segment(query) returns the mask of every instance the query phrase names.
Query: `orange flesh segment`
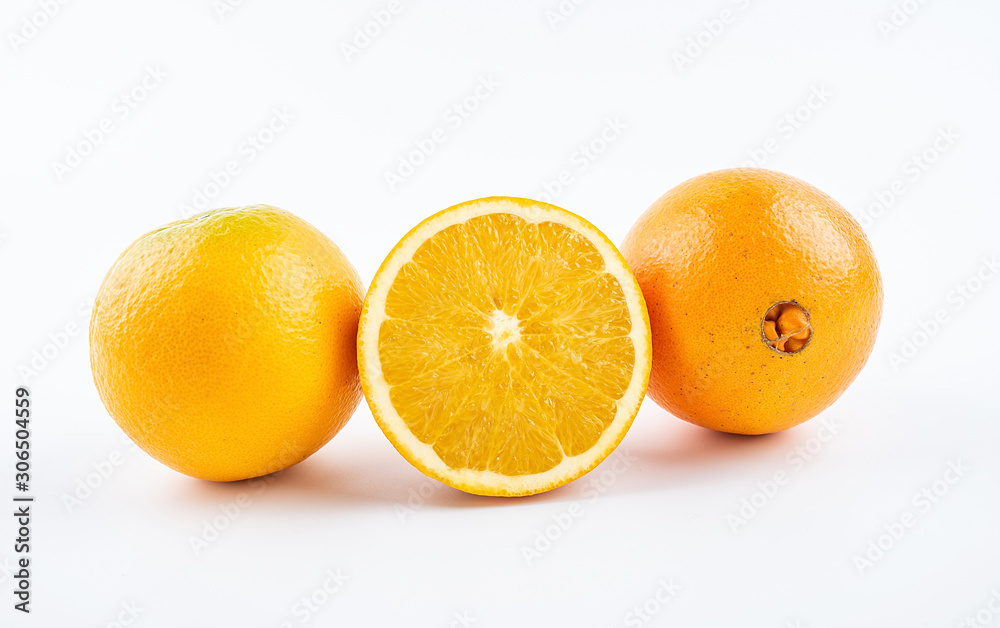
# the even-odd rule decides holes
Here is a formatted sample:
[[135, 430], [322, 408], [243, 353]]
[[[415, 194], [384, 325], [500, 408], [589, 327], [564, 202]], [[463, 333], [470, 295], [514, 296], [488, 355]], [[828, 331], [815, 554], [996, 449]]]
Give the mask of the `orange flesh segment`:
[[443, 229], [426, 240], [397, 274], [384, 302], [386, 318], [379, 330], [379, 358], [393, 407], [417, 439], [431, 447], [448, 467], [492, 472], [508, 476], [541, 473], [557, 466], [566, 456], [576, 456], [590, 449], [612, 422], [634, 372], [635, 348], [630, 337], [631, 319], [624, 291], [616, 278], [606, 272], [603, 258], [591, 242], [571, 228], [554, 222], [532, 223], [511, 214], [496, 213], [479, 216]]

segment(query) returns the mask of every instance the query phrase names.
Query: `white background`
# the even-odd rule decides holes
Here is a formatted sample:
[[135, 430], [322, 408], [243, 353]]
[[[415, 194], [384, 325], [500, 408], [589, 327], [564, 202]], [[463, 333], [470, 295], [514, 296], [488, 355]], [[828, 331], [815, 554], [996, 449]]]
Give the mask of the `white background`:
[[[0, 518], [0, 623], [4, 626], [107, 626], [121, 619], [148, 627], [329, 625], [473, 626], [957, 626], [971, 616], [1000, 627], [1000, 558], [1000, 492], [997, 313], [1000, 288], [981, 260], [999, 254], [997, 206], [1000, 5], [993, 2], [718, 0], [711, 2], [563, 2], [565, 20], [554, 22], [558, 1], [408, 1], [356, 55], [344, 48], [387, 2], [247, 1], [221, 16], [212, 0], [69, 2], [47, 21], [36, 0], [6, 0], [0, 13], [0, 329], [3, 345], [0, 499], [13, 495], [13, 392], [26, 382], [34, 399], [34, 612], [27, 618], [12, 610], [13, 518]], [[805, 179], [836, 198], [865, 223], [885, 276], [885, 315], [871, 362], [846, 394], [820, 417], [782, 434], [752, 438], [716, 434], [681, 422], [647, 401], [615, 456], [585, 478], [545, 495], [507, 500], [469, 496], [427, 479], [405, 462], [379, 432], [364, 401], [342, 433], [312, 458], [268, 483], [210, 484], [178, 475], [129, 445], [98, 399], [89, 371], [86, 332], [90, 302], [113, 259], [137, 236], [181, 216], [198, 191], [212, 194], [207, 207], [268, 203], [293, 211], [323, 230], [344, 250], [367, 282], [397, 239], [430, 213], [471, 198], [502, 194], [547, 198], [593, 221], [617, 243], [652, 200], [691, 176], [751, 160]], [[390, 187], [385, 177], [439, 127], [445, 139], [401, 184]], [[295, 117], [251, 160], [243, 143], [267, 126], [276, 107]], [[106, 117], [112, 128], [67, 175], [55, 169]], [[226, 527], [200, 555], [190, 545], [215, 520]], [[207, 184], [231, 160], [240, 170], [221, 190]], [[857, 566], [872, 542], [886, 547], [867, 569]], [[333, 594], [321, 593], [328, 572], [347, 578]], [[896, 540], [886, 535], [908, 512], [915, 520]], [[67, 505], [88, 477], [97, 487], [78, 504]], [[781, 471], [788, 479], [768, 497], [761, 490]], [[109, 460], [121, 461], [107, 479], [92, 474]], [[946, 473], [950, 461], [968, 468], [959, 478]], [[302, 597], [325, 601], [305, 615]], [[451, 109], [471, 97], [465, 119]], [[568, 169], [562, 191], [550, 184]], [[136, 88], [132, 109], [120, 97]], [[578, 151], [594, 141], [593, 160]], [[880, 28], [896, 12], [897, 29]], [[524, 548], [545, 550], [529, 562]], [[868, 209], [882, 195], [884, 210]]]

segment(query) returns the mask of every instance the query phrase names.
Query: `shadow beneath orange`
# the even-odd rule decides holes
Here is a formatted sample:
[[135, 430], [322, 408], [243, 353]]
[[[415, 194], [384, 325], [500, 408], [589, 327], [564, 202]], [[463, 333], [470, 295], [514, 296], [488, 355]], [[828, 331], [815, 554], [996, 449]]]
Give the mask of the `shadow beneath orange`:
[[255, 502], [297, 508], [338, 510], [359, 505], [382, 505], [416, 510], [424, 507], [459, 508], [513, 507], [562, 500], [567, 486], [543, 494], [517, 498], [492, 497], [468, 494], [425, 476], [390, 449], [366, 455], [353, 455], [348, 458], [316, 455], [284, 471], [254, 479], [225, 483], [205, 481], [189, 478], [184, 487], [185, 499], [212, 503], [233, 502], [245, 493]]
[[616, 492], [649, 491], [679, 486], [688, 486], [729, 480], [758, 466], [777, 469], [785, 465], [785, 458], [804, 437], [793, 429], [771, 434], [751, 436], [718, 432], [687, 423], [672, 416], [649, 403], [635, 420], [642, 426], [630, 432], [618, 450], [630, 461], [630, 466], [615, 487]]
[[602, 494], [649, 492], [716, 481], [715, 477], [730, 478], [757, 462], [778, 468], [801, 437], [794, 434], [794, 430], [764, 436], [743, 436], [717, 432], [682, 422], [649, 403], [636, 419], [636, 424], [616, 451], [590, 473], [567, 485], [542, 494], [518, 498], [491, 497], [468, 494], [427, 477], [411, 466], [386, 443], [347, 450], [329, 447], [296, 466], [275, 474], [238, 482], [220, 483], [190, 479], [183, 485], [184, 499], [216, 503], [234, 502], [244, 493], [254, 501], [282, 507], [338, 510], [360, 505], [383, 505], [388, 508], [462, 508], [523, 507], [542, 503], [575, 501], [592, 494], [595, 488]]
[[[666, 430], [663, 439], [646, 439], [631, 447], [631, 453], [647, 463], [655, 466], [701, 468], [714, 466], [720, 463], [734, 463], [750, 458], [769, 458], [793, 446], [796, 439], [789, 431], [753, 436], [719, 432], [691, 425], [686, 425], [681, 429], [675, 428]], [[664, 416], [663, 421], [676, 420]]]

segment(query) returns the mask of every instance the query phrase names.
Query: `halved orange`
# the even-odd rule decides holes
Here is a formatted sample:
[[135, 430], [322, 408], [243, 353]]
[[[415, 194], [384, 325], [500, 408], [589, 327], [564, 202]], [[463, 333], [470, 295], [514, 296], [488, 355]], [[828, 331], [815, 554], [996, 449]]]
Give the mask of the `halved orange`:
[[611, 453], [627, 432], [645, 394], [651, 363], [651, 338], [645, 305], [638, 284], [615, 245], [586, 220], [558, 207], [526, 199], [494, 197], [462, 203], [431, 216], [409, 232], [393, 249], [377, 273], [364, 302], [358, 336], [358, 358], [363, 390], [378, 424], [397, 450], [420, 471], [456, 488], [475, 494], [512, 496], [532, 494], [556, 488], [588, 472]]

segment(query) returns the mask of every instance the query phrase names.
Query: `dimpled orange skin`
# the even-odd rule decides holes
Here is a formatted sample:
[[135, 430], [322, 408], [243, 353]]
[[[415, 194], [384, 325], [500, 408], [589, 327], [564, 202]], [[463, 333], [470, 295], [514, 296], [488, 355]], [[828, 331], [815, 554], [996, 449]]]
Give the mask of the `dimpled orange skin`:
[[[641, 287], [647, 304], [652, 333], [653, 359], [648, 395], [672, 414], [705, 428], [741, 434], [761, 434], [784, 430], [812, 418], [836, 400], [862, 369], [873, 347], [881, 317], [882, 282], [873, 251], [860, 226], [835, 200], [801, 180], [773, 171], [744, 168], [712, 172], [683, 182], [656, 201], [631, 228], [621, 248]], [[770, 306], [783, 302], [793, 302], [808, 313], [811, 335], [801, 351], [785, 354], [768, 346], [762, 322]]]
[[98, 391], [109, 413], [132, 440], [157, 460], [184, 474], [208, 480], [231, 481], [260, 476], [284, 469], [308, 457], [337, 433], [350, 417], [361, 396], [356, 360], [356, 334], [363, 293], [359, 276], [344, 255], [328, 238], [306, 222], [283, 210], [260, 205], [216, 210], [164, 226], [140, 238], [122, 254], [107, 275], [95, 300], [90, 329], [91, 365]]

